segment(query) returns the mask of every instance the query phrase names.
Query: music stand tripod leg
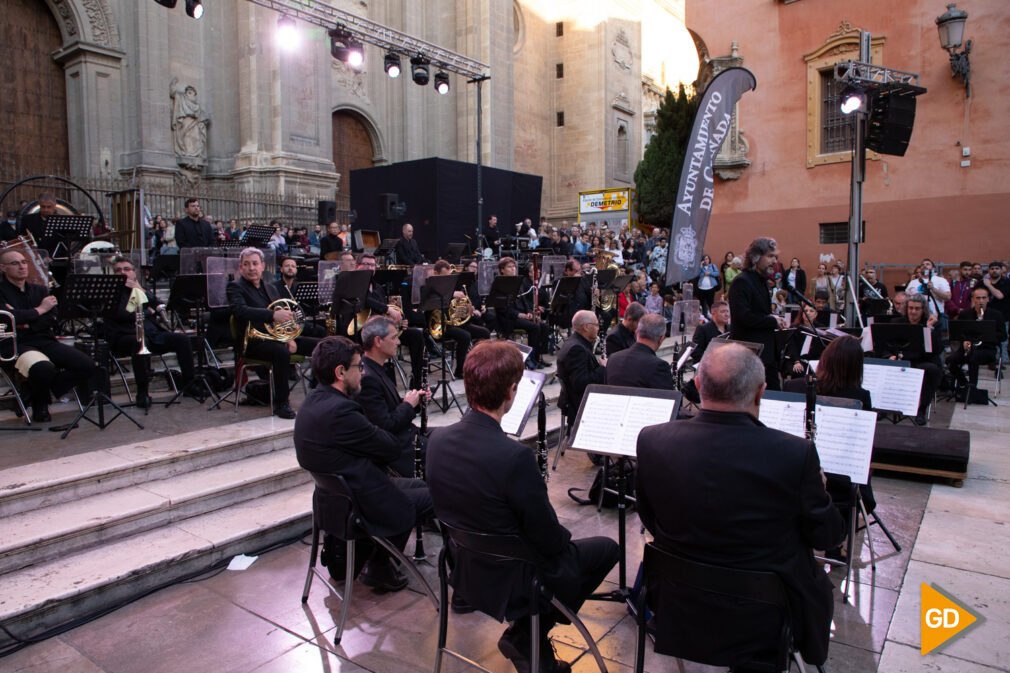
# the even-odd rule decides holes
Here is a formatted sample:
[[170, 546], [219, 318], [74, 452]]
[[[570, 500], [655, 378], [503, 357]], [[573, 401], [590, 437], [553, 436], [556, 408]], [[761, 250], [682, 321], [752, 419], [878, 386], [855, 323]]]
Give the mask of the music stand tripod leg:
[[858, 496], [858, 512], [863, 520], [864, 533], [867, 545], [869, 549], [871, 562], [871, 571], [875, 574], [876, 568], [876, 556], [870, 529], [870, 524], [866, 508], [863, 500], [861, 491], [857, 487], [856, 492]]

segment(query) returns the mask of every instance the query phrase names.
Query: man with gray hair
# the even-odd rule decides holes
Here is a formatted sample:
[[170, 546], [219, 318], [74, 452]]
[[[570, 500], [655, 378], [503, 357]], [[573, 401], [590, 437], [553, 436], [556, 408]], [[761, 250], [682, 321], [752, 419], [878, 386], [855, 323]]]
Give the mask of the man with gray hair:
[[[833, 608], [832, 584], [813, 556], [813, 549], [828, 549], [840, 544], [845, 534], [842, 519], [826, 491], [814, 443], [764, 426], [758, 419], [758, 409], [765, 386], [765, 369], [759, 358], [743, 345], [729, 344], [707, 350], [696, 377], [701, 397], [701, 409], [694, 418], [647, 427], [638, 435], [637, 505], [641, 519], [662, 549], [693, 561], [737, 569], [775, 572], [785, 585], [791, 607], [792, 629], [797, 646], [808, 663], [820, 665], [826, 661]], [[678, 616], [717, 615], [725, 603], [702, 597], [669, 611], [657, 606], [657, 629], [678, 629]], [[729, 656], [763, 651], [768, 645], [756, 628], [753, 633], [741, 634]]]
[[775, 329], [788, 329], [788, 319], [772, 314], [770, 284], [778, 258], [777, 242], [770, 238], [757, 238], [748, 246], [744, 260], [744, 270], [733, 280], [729, 290], [729, 300], [731, 316], [730, 337], [735, 340], [757, 343], [762, 345], [761, 360], [764, 364], [766, 384], [770, 390], [780, 390], [778, 371], [778, 350], [775, 343]]
[[645, 307], [637, 301], [628, 304], [622, 317], [616, 328], [606, 336], [606, 353], [608, 357], [629, 348], [635, 344], [635, 336], [639, 321], [646, 313]]
[[570, 421], [574, 421], [586, 388], [590, 383], [606, 383], [606, 360], [599, 362], [594, 354], [594, 345], [599, 333], [600, 323], [594, 312], [587, 310], [580, 310], [575, 313], [572, 319], [573, 332], [558, 351], [557, 360], [557, 375], [563, 387], [562, 394], [559, 400], [559, 406]]
[[294, 419], [295, 413], [288, 404], [289, 390], [288, 386], [290, 355], [294, 354], [311, 355], [319, 339], [302, 337], [284, 342], [249, 337], [247, 350], [243, 351], [247, 331], [250, 326], [260, 333], [268, 333], [267, 324], [277, 325], [294, 321], [294, 314], [285, 308], [270, 308], [271, 304], [284, 296], [276, 285], [263, 279], [265, 267], [263, 253], [259, 249], [250, 247], [242, 250], [239, 256], [239, 277], [227, 285], [227, 298], [237, 323], [236, 358], [243, 356], [270, 362], [273, 372], [273, 414], [281, 418]]
[[663, 315], [653, 314], [644, 314], [638, 322], [636, 330], [636, 343], [629, 348], [621, 351], [608, 358], [606, 377], [608, 385], [670, 390], [674, 388], [670, 364], [655, 355], [666, 336], [666, 323]]

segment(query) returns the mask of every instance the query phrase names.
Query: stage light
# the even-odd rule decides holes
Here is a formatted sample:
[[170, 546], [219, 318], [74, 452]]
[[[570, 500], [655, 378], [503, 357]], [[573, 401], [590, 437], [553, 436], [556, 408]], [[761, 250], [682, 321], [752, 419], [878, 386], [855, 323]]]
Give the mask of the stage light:
[[278, 20], [276, 37], [276, 41], [279, 47], [287, 51], [293, 51], [299, 46], [300, 40], [300, 36], [298, 32], [295, 19], [282, 14]]
[[450, 87], [448, 74], [440, 71], [434, 75], [434, 87], [439, 94], [444, 95], [449, 92]]
[[424, 86], [429, 83], [429, 60], [419, 55], [410, 59], [411, 65], [411, 74], [413, 82], [419, 85]]
[[177, 3], [177, 0], [155, 0], [156, 3], [170, 9], [174, 9]]
[[842, 113], [848, 115], [865, 108], [866, 102], [866, 94], [864, 90], [857, 86], [849, 84], [842, 91], [839, 97], [840, 103], [840, 108]]
[[201, 0], [186, 0], [186, 14], [195, 19], [201, 19], [204, 13], [204, 9]]
[[385, 55], [384, 62], [384, 68], [387, 75], [391, 78], [397, 78], [401, 72], [401, 64], [400, 55], [390, 52]]
[[338, 26], [328, 32], [331, 39], [331, 54], [334, 58], [343, 62], [354, 68], [360, 68], [363, 63], [363, 46], [360, 41], [356, 40], [351, 33], [341, 26]]

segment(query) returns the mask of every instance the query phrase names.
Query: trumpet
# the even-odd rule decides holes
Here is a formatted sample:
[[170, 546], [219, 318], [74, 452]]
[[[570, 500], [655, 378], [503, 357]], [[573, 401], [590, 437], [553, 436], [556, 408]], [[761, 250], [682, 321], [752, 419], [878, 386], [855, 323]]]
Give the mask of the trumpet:
[[127, 303], [127, 309], [132, 305], [135, 316], [135, 336], [139, 345], [139, 349], [136, 355], [150, 355], [151, 353], [147, 348], [145, 343], [144, 306], [147, 302], [147, 297], [145, 292], [141, 288], [133, 287]]

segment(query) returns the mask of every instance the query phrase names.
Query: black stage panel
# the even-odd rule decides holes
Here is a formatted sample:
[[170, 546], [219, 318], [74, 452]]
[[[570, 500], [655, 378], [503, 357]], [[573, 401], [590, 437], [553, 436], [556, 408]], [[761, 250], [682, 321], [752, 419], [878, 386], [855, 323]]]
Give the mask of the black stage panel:
[[[384, 238], [398, 238], [403, 223], [412, 223], [421, 250], [430, 261], [445, 255], [447, 245], [454, 242], [467, 243], [474, 237], [477, 226], [477, 165], [438, 157], [350, 171], [351, 208], [357, 212], [356, 228], [379, 230]], [[483, 220], [492, 214], [497, 215], [500, 231], [512, 233], [514, 223], [528, 217], [535, 225], [539, 220], [543, 177], [482, 166]], [[397, 195], [399, 202], [406, 205], [404, 214], [390, 213], [388, 208], [389, 194]]]
[[871, 464], [874, 468], [945, 477], [958, 481], [965, 478], [970, 455], [970, 435], [968, 431], [923, 427], [901, 424], [877, 423]]

